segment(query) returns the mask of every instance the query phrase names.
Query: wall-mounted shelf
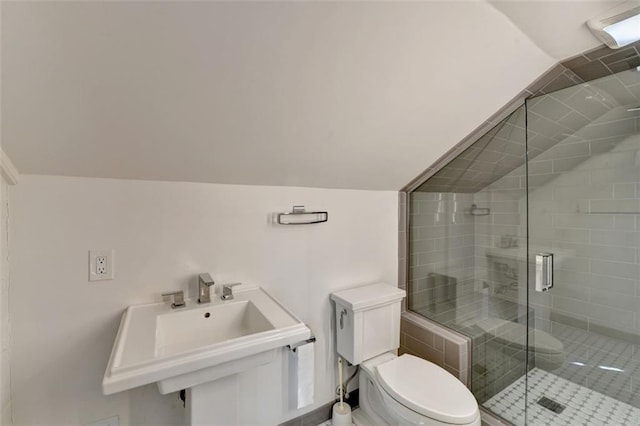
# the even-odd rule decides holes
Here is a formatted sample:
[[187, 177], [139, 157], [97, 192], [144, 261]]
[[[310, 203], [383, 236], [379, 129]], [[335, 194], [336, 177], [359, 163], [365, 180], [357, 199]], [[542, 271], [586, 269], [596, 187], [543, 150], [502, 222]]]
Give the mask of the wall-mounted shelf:
[[306, 211], [304, 206], [293, 206], [292, 212], [277, 213], [277, 223], [281, 225], [304, 225], [328, 222], [328, 212], [324, 211]]

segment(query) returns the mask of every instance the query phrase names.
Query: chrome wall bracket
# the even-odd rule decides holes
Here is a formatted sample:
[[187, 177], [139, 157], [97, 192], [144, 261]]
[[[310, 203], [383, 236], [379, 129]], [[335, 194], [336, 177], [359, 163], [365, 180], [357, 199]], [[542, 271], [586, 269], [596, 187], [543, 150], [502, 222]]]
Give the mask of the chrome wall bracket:
[[301, 225], [323, 223], [328, 221], [328, 212], [324, 211], [306, 211], [304, 206], [293, 206], [292, 210], [291, 212], [279, 213], [277, 215], [277, 223], [281, 225]]

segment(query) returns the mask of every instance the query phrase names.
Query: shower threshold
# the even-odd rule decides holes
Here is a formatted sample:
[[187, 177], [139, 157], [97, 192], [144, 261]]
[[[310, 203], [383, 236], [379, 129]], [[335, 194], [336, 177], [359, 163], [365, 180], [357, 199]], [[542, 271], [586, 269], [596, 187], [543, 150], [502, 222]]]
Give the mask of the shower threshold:
[[[527, 425], [537, 425], [560, 426], [569, 425], [591, 425], [609, 426], [636, 425], [640, 424], [640, 409], [540, 369], [535, 368], [528, 373]], [[522, 377], [484, 403], [484, 407], [499, 415], [515, 425], [525, 425], [525, 413], [524, 404], [526, 384], [526, 376]], [[548, 408], [548, 403], [539, 404], [540, 399], [545, 403], [545, 397], [564, 407], [559, 414]]]

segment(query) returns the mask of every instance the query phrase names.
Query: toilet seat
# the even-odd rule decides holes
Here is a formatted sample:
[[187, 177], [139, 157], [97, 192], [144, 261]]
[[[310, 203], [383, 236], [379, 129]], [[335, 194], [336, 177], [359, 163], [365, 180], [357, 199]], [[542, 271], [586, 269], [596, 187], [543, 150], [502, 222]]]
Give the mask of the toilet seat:
[[470, 391], [457, 379], [445, 370], [430, 362], [408, 354], [401, 356], [375, 366], [375, 375], [382, 391], [388, 395], [381, 395], [396, 411], [412, 410], [421, 415], [444, 423], [461, 425], [471, 423], [477, 419], [479, 413], [477, 403]]

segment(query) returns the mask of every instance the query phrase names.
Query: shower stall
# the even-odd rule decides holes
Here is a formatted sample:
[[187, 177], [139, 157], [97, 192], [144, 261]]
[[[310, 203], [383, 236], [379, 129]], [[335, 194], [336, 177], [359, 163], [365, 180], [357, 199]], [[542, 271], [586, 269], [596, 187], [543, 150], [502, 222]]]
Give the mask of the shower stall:
[[528, 100], [449, 163], [443, 165], [408, 194], [408, 309], [470, 337], [472, 343], [471, 388], [481, 407], [515, 425], [640, 425], [640, 71], [623, 72]]

